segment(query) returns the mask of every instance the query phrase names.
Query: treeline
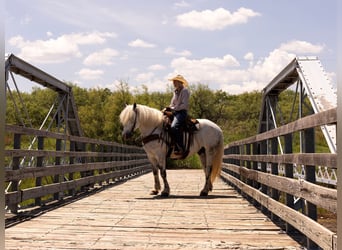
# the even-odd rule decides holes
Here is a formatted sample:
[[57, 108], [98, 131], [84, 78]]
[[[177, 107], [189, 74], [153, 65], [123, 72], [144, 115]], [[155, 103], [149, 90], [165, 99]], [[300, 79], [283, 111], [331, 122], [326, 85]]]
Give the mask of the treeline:
[[[85, 135], [88, 137], [112, 141], [121, 142], [121, 125], [119, 121], [119, 116], [125, 105], [135, 103], [142, 104], [162, 110], [165, 107], [169, 105], [173, 92], [171, 88], [163, 92], [150, 92], [145, 85], [141, 91], [133, 93], [129, 91], [129, 85], [121, 81], [114, 92], [106, 88], [100, 88], [86, 89], [73, 85], [73, 92], [81, 125]], [[261, 92], [244, 93], [239, 95], [232, 95], [220, 90], [215, 91], [210, 89], [207, 85], [201, 84], [190, 86], [191, 95], [190, 100], [190, 115], [195, 118], [204, 118], [209, 119], [218, 124], [224, 132], [225, 136], [225, 143], [250, 136], [256, 133], [261, 105]], [[34, 88], [31, 93], [21, 93], [19, 98], [18, 93], [11, 93], [11, 95], [7, 95], [6, 123], [11, 124], [24, 124], [38, 128], [41, 126], [53, 103], [57, 103], [57, 93], [48, 89]]]
[[[169, 105], [173, 92], [172, 87], [164, 92], [150, 92], [145, 85], [141, 91], [130, 92], [128, 84], [122, 81], [116, 86], [116, 90], [112, 91], [106, 88], [100, 88], [86, 89], [73, 85], [73, 92], [82, 129], [87, 137], [118, 142], [122, 142], [121, 134], [122, 130], [119, 120], [119, 116], [125, 105], [134, 103], [147, 105], [161, 110], [165, 107]], [[212, 90], [206, 85], [200, 84], [190, 86], [191, 95], [190, 100], [190, 113], [192, 117], [209, 119], [218, 124], [224, 132], [225, 144], [237, 140], [251, 136], [256, 134], [258, 126], [262, 97], [262, 93], [257, 91], [244, 93], [237, 95], [233, 95], [221, 90]], [[46, 117], [53, 103], [57, 103], [58, 96], [53, 90], [36, 88], [30, 93], [21, 93], [20, 97], [15, 92], [7, 96], [6, 119], [6, 124], [25, 124], [32, 127], [39, 128]], [[295, 113], [296, 108], [293, 104], [295, 92], [288, 90], [283, 92], [279, 98], [279, 105], [282, 109], [282, 117], [278, 118], [283, 120], [283, 122], [290, 119], [290, 115], [296, 117]], [[140, 144], [141, 143], [137, 140], [130, 143]], [[20, 105], [21, 102], [26, 105]]]

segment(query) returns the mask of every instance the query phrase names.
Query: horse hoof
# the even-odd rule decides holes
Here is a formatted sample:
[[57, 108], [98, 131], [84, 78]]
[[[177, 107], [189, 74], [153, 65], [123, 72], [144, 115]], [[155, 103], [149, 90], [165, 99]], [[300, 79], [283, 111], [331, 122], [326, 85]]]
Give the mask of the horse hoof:
[[150, 193], [150, 195], [157, 195], [158, 194], [158, 190], [152, 190]]
[[208, 192], [201, 191], [200, 196], [208, 196]]
[[169, 195], [170, 194], [166, 192], [162, 192], [161, 195], [161, 197], [168, 197]]

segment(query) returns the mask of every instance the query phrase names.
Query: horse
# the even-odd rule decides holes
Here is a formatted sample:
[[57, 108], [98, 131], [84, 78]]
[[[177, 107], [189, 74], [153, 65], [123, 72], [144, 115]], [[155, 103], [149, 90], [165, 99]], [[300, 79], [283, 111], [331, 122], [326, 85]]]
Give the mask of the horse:
[[[170, 193], [170, 187], [167, 180], [166, 167], [167, 152], [169, 151], [171, 146], [166, 139], [166, 133], [163, 123], [163, 112], [157, 109], [135, 103], [125, 107], [120, 114], [120, 121], [123, 127], [122, 131], [122, 135], [124, 139], [130, 138], [135, 130], [139, 129], [142, 137], [143, 147], [152, 166], [152, 170], [154, 178], [154, 188], [150, 194], [157, 195], [161, 189], [159, 178], [159, 170], [164, 183], [164, 187], [161, 196], [166, 198]], [[223, 134], [219, 126], [207, 119], [196, 119], [199, 123], [199, 128], [193, 135], [193, 140], [190, 146], [188, 157], [194, 154], [198, 154], [205, 173], [205, 184], [199, 196], [207, 196], [209, 192], [213, 190], [213, 183], [216, 177], [220, 174], [222, 166], [222, 160], [224, 147]]]

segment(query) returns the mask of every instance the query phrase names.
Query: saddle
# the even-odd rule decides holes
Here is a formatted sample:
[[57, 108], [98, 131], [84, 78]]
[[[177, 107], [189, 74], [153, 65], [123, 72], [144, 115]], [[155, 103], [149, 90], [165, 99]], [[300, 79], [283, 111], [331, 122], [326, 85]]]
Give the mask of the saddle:
[[183, 138], [184, 142], [183, 143], [185, 150], [184, 154], [176, 156], [177, 155], [172, 154], [175, 143], [175, 140], [172, 135], [171, 130], [171, 125], [174, 117], [171, 112], [164, 112], [163, 123], [164, 130], [166, 131], [168, 136], [171, 140], [170, 141], [170, 148], [167, 154], [167, 157], [169, 157], [173, 159], [184, 159], [188, 156], [190, 147], [193, 143], [193, 136], [195, 132], [199, 130], [199, 123], [197, 119], [192, 118], [188, 115], [186, 119], [186, 121], [183, 127], [182, 126]]

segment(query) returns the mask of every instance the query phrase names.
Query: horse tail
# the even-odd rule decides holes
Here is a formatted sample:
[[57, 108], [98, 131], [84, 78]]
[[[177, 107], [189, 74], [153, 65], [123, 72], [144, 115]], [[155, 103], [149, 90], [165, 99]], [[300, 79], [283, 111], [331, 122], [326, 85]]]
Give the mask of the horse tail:
[[224, 152], [224, 144], [222, 131], [219, 138], [219, 142], [217, 145], [214, 156], [213, 155], [212, 168], [210, 179], [211, 177], [211, 183], [214, 183], [215, 180], [218, 175], [220, 175], [220, 174], [222, 167], [222, 160]]

